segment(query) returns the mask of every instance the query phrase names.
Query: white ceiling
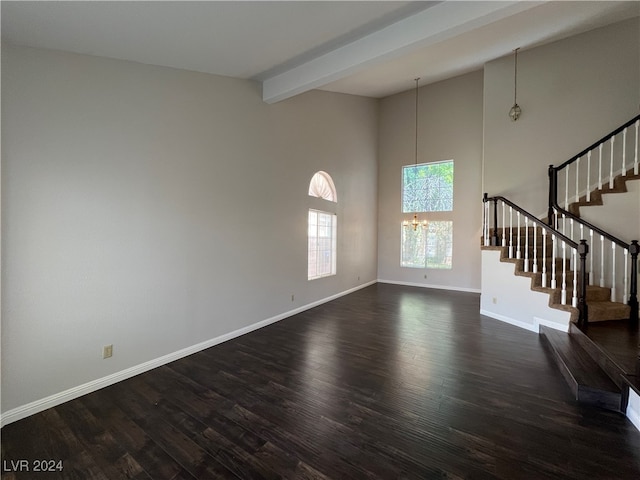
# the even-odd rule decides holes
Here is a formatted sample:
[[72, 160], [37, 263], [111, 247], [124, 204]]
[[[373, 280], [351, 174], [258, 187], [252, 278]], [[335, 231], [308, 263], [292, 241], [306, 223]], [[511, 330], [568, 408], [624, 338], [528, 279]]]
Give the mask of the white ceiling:
[[89, 54], [261, 81], [265, 101], [274, 102], [314, 88], [379, 98], [412, 88], [416, 77], [422, 77], [421, 84], [430, 83], [481, 68], [484, 63], [511, 53], [515, 47], [529, 48], [628, 18], [640, 15], [640, 1], [526, 1], [447, 1], [442, 2], [360, 1], [228, 1], [177, 1], [47, 2], [1, 1], [2, 40], [9, 43]]

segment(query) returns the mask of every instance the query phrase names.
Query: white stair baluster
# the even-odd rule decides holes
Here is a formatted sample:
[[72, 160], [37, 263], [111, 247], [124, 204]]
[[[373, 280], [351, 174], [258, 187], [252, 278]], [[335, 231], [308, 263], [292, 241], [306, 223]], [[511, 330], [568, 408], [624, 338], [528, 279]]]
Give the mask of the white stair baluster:
[[528, 229], [528, 224], [529, 222], [528, 217], [525, 216], [525, 237], [524, 258], [524, 272], [529, 272], [529, 245], [528, 234], [529, 236]]
[[546, 256], [547, 242], [547, 229], [543, 227], [542, 230], [542, 247], [543, 251], [542, 256], [542, 287], [546, 289], [547, 283], [547, 271], [546, 262], [547, 254]]
[[567, 294], [566, 289], [566, 243], [563, 239], [562, 244], [562, 273], [561, 296], [561, 304], [566, 305]]
[[578, 157], [576, 161], [576, 169], [575, 190], [575, 202], [578, 202], [580, 198], [579, 197], [579, 173], [580, 161], [580, 157]]
[[628, 305], [629, 291], [629, 276], [630, 268], [629, 261], [628, 256], [629, 258], [629, 252], [627, 249], [623, 249], [624, 259], [623, 265], [624, 277], [623, 303]]
[[593, 286], [595, 281], [595, 277], [593, 269], [593, 255], [594, 251], [593, 236], [594, 235], [593, 230], [589, 229], [589, 244], [591, 247], [589, 250], [589, 285]]
[[623, 138], [622, 143], [623, 141], [622, 148], [622, 177], [626, 176], [626, 143], [627, 129], [626, 127], [623, 131]]
[[598, 189], [602, 191], [602, 156], [603, 146], [602, 142], [599, 146], [599, 163], [598, 184]]
[[484, 202], [483, 205], [483, 244], [484, 246], [488, 246], [487, 224], [487, 216], [488, 202]]
[[612, 248], [612, 275], [611, 298], [611, 302], [615, 302], [616, 300], [616, 269], [615, 260], [616, 244], [613, 242], [611, 242]]
[[537, 225], [535, 222], [533, 225], [533, 265], [532, 269], [533, 273], [537, 273], [538, 271], [537, 256]]
[[591, 157], [592, 151], [589, 151], [587, 157], [587, 182], [586, 201], [590, 203], [590, 193], [591, 187], [590, 183], [591, 169]]
[[611, 189], [613, 189], [614, 185], [614, 150], [615, 136], [611, 136], [610, 147], [611, 145], [610, 166], [609, 187]]
[[570, 225], [570, 233], [569, 238], [573, 240], [574, 234], [574, 222], [573, 218], [571, 218], [569, 219]]
[[557, 239], [556, 235], [552, 233], [552, 246], [551, 263], [551, 267], [552, 271], [550, 288], [555, 289], [557, 288], [556, 269], [556, 265]]
[[639, 173], [638, 149], [639, 143], [638, 141], [639, 133], [640, 120], [638, 120], [635, 124], [635, 144], [634, 165], [634, 175], [638, 175]]
[[505, 212], [505, 204], [506, 203], [502, 202], [502, 244], [501, 242], [502, 247], [506, 247], [506, 233]]
[[573, 248], [572, 250], [573, 262], [574, 266], [573, 271], [574, 272], [573, 277], [573, 282], [572, 303], [572, 307], [576, 308], [578, 304], [577, 288], [578, 282], [577, 253], [577, 249]]
[[521, 240], [520, 235], [521, 237], [520, 226], [520, 212], [518, 211], [516, 212], [517, 218], [517, 238], [516, 255], [516, 259], [520, 259], [521, 257], [521, 253], [520, 246]]
[[565, 176], [565, 201], [564, 210], [568, 210], [569, 201], [568, 200], [569, 181], [570, 165], [568, 165], [566, 169]]
[[604, 236], [600, 235], [600, 281], [599, 286], [603, 288], [605, 287], [604, 272]]
[[509, 210], [509, 239], [508, 256], [510, 259], [513, 258], [513, 230], [512, 213], [513, 209], [510, 205]]

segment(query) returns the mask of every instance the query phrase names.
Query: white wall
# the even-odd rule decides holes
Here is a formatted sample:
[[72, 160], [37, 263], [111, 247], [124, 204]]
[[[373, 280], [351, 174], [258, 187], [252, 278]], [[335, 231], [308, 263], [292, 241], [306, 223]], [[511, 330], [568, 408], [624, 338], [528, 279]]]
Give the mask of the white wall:
[[491, 195], [504, 195], [536, 215], [546, 214], [548, 185], [547, 169], [549, 164], [559, 165], [639, 113], [640, 104], [640, 19], [635, 18], [540, 47], [521, 51], [518, 56], [518, 103], [523, 109], [522, 117], [515, 123], [509, 119], [508, 112], [513, 102], [513, 55], [490, 62], [484, 68], [484, 159], [483, 190]]
[[570, 312], [549, 308], [549, 294], [531, 290], [531, 278], [524, 276], [515, 276], [515, 263], [500, 261], [501, 252], [497, 250], [482, 250], [482, 290], [480, 302], [480, 310], [482, 314], [537, 333], [541, 324], [563, 331], [568, 331], [570, 320]]
[[[378, 102], [373, 99], [315, 91], [272, 106], [263, 103], [257, 83], [179, 70], [88, 56], [2, 46], [2, 407], [3, 413], [312, 303], [376, 279], [376, 211]], [[309, 180], [318, 169], [331, 173], [338, 191], [338, 274], [334, 277], [307, 282], [307, 193]], [[102, 345], [114, 344], [114, 357], [102, 360]]]
[[640, 179], [625, 182], [627, 191], [623, 193], [607, 194], [602, 196], [603, 204], [586, 206], [580, 208], [580, 216], [585, 220], [596, 225], [628, 243], [632, 240], [640, 240]]
[[[482, 105], [483, 75], [480, 71], [419, 88], [419, 144], [418, 163], [454, 159], [453, 266], [451, 270], [400, 268], [400, 251], [401, 221], [412, 215], [403, 214], [401, 206], [401, 167], [415, 162], [415, 91], [409, 91], [382, 99], [380, 107], [380, 124], [378, 206], [379, 217], [378, 232], [378, 277], [383, 281], [387, 281], [466, 290], [478, 290], [480, 286], [480, 261], [479, 250], [481, 231], [481, 211]], [[437, 214], [422, 214], [421, 218], [438, 219]]]

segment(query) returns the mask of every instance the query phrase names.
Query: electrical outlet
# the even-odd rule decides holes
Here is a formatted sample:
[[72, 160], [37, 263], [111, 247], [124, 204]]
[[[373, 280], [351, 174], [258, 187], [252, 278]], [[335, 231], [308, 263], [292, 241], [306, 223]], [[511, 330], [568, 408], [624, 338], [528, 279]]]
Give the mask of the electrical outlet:
[[113, 345], [108, 345], [103, 347], [103, 357], [104, 359], [109, 358], [113, 356]]
[[293, 293], [291, 296], [291, 301], [294, 302], [294, 298], [295, 298]]
[[424, 279], [427, 279], [427, 274], [424, 274]]
[[493, 304], [497, 304], [498, 302], [497, 297], [492, 297], [492, 302]]
[[360, 276], [359, 277], [358, 275], [357, 280], [360, 281]]

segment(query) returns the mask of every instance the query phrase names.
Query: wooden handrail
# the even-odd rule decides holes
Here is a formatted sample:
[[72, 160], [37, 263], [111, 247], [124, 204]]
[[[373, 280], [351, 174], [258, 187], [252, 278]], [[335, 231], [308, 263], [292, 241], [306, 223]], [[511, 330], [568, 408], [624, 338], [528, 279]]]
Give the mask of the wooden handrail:
[[562, 169], [575, 162], [577, 159], [582, 157], [590, 151], [593, 150], [601, 144], [605, 143], [609, 138], [616, 135], [635, 123], [636, 121], [640, 120], [640, 114], [624, 124], [602, 138], [590, 146], [557, 167], [552, 167], [557, 171]]
[[[552, 226], [546, 223], [524, 209], [502, 196], [498, 196], [488, 197], [488, 193], [484, 193], [483, 202], [492, 201], [496, 202], [499, 200], [508, 205], [527, 217], [542, 228], [550, 230], [558, 237], [570, 246], [577, 249], [579, 244], [560, 232]], [[494, 218], [494, 224], [496, 223]]]

